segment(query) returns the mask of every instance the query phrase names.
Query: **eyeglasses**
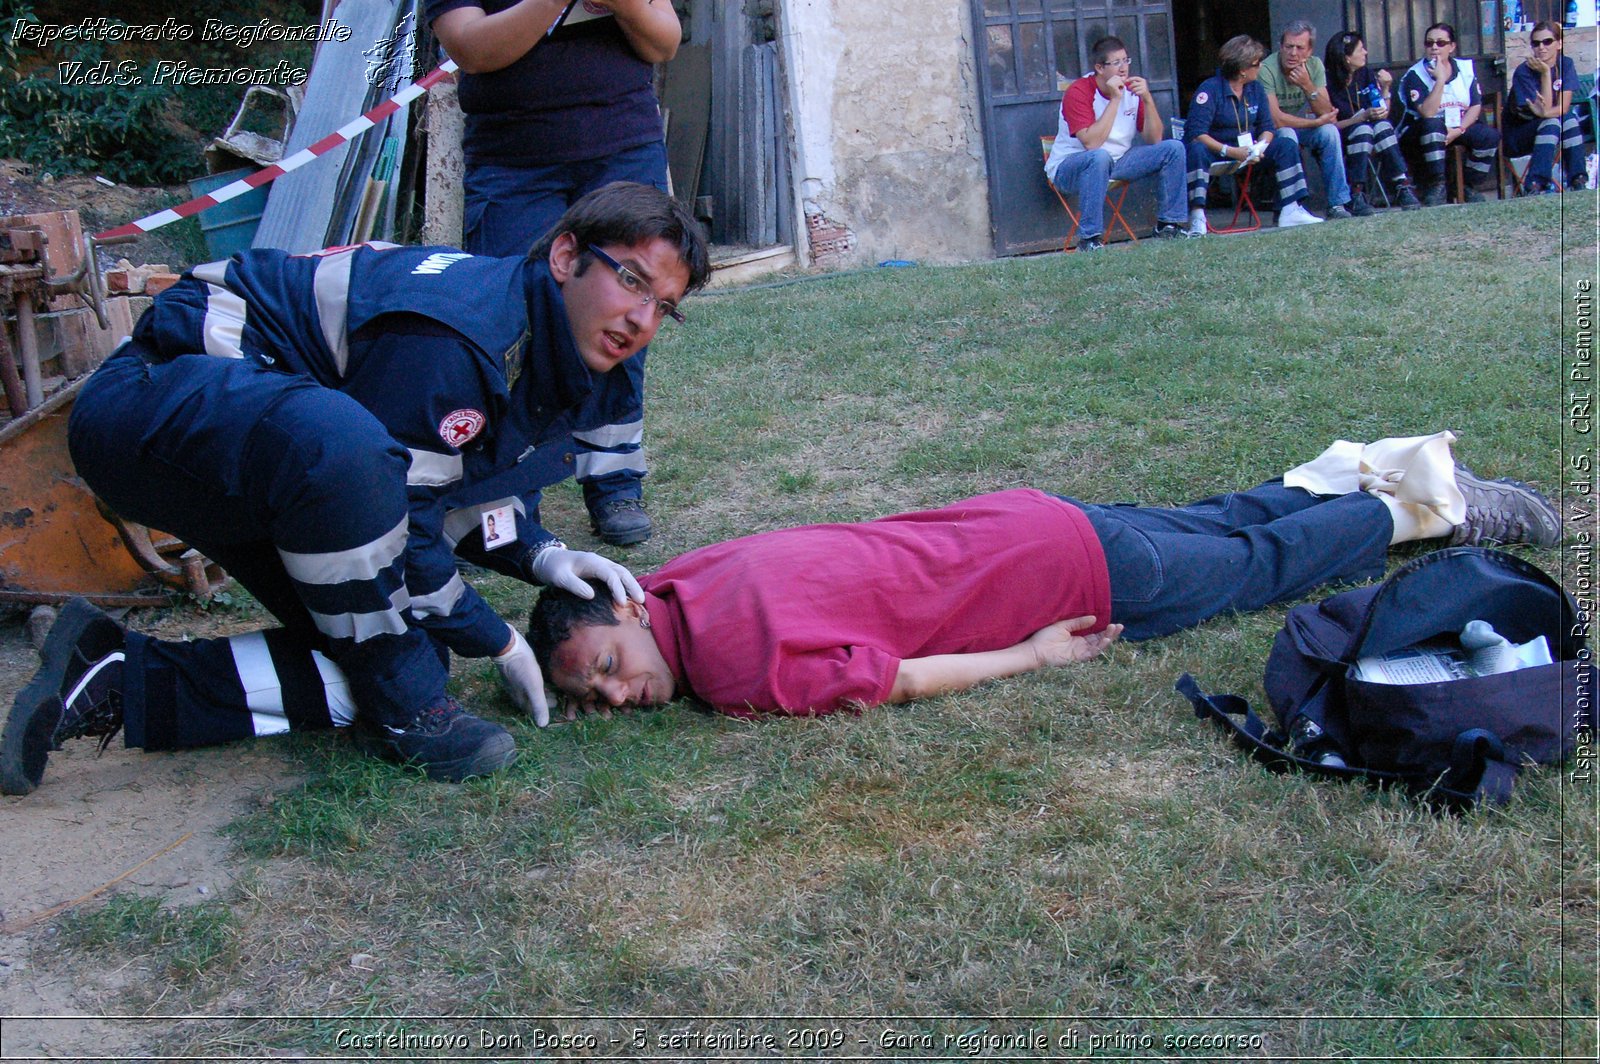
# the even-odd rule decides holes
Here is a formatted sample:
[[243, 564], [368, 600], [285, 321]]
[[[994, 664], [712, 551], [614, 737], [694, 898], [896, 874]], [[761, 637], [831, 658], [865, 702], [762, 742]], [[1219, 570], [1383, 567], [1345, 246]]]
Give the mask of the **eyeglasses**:
[[1113, 60], [1107, 60], [1098, 65], [1109, 67], [1117, 67], [1126, 68], [1131, 66], [1131, 57], [1122, 57], [1124, 58]]
[[1530, 42], [1533, 47], [1547, 47], [1556, 44], [1556, 38], [1552, 37], [1548, 38], [1531, 40]]
[[1449, 39], [1434, 38], [1425, 40], [1425, 45], [1429, 47], [1447, 47], [1455, 42]]
[[648, 283], [609, 255], [594, 245], [585, 245], [586, 249], [615, 272], [624, 290], [641, 298], [641, 303], [647, 306], [654, 305], [655, 316], [658, 321], [666, 316], [681, 324], [686, 323], [686, 318], [672, 302], [660, 299], [652, 292]]

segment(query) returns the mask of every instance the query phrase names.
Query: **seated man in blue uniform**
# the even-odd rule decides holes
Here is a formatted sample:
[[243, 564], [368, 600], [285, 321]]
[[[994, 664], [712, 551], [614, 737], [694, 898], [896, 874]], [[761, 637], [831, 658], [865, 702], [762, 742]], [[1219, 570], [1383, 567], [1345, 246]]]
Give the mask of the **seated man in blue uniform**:
[[235, 639], [173, 643], [126, 632], [80, 599], [62, 610], [42, 652], [42, 668], [17, 697], [0, 740], [0, 789], [25, 794], [40, 782], [48, 752], [64, 738], [122, 725], [127, 745], [153, 750], [198, 746], [295, 726], [357, 722], [376, 752], [450, 782], [499, 770], [516, 756], [508, 731], [467, 713], [446, 692], [448, 654], [493, 658], [514, 702], [543, 726], [549, 718], [542, 677], [526, 641], [457, 575], [456, 555], [506, 574], [587, 594], [595, 578], [618, 600], [642, 595], [628, 570], [593, 553], [568, 550], [519, 501], [532, 486], [518, 465], [554, 421], [583, 404], [601, 378], [648, 344], [684, 295], [703, 284], [710, 268], [699, 224], [663, 192], [620, 182], [581, 198], [526, 258], [483, 258], [439, 248], [360, 246], [301, 255], [258, 249], [196, 268], [156, 299], [127, 342], [86, 382], [71, 414], [68, 445], [77, 471], [106, 504], [133, 521], [173, 533], [224, 566], [284, 627]]

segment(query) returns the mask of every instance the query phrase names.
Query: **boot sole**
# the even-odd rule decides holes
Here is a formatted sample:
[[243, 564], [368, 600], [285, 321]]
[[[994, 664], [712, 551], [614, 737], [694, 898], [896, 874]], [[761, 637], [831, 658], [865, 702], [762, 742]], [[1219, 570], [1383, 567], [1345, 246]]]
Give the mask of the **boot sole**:
[[647, 541], [653, 535], [653, 527], [625, 533], [604, 533], [597, 528], [593, 528], [594, 532], [601, 541], [611, 546], [627, 546], [636, 545]]
[[74, 649], [87, 628], [104, 616], [84, 598], [74, 598], [63, 607], [40, 652], [41, 666], [15, 698], [3, 732], [0, 736], [0, 794], [27, 795], [39, 785], [52, 746], [51, 739], [64, 714], [59, 692]]

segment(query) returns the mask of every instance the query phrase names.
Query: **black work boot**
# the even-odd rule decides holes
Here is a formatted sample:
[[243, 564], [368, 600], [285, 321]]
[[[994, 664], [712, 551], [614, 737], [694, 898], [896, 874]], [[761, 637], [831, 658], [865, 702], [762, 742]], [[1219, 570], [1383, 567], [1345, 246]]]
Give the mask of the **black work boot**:
[[49, 753], [69, 739], [87, 736], [100, 737], [102, 750], [123, 726], [121, 684], [125, 637], [123, 628], [85, 599], [73, 598], [61, 610], [40, 651], [41, 666], [17, 695], [0, 738], [0, 792], [15, 795], [28, 794], [40, 784]]
[[366, 750], [393, 762], [420, 767], [433, 781], [460, 782], [471, 777], [489, 775], [510, 765], [516, 758], [515, 740], [503, 727], [467, 713], [454, 698], [447, 695], [420, 714], [409, 726], [400, 728], [358, 722], [357, 739]]
[[653, 532], [653, 525], [640, 500], [635, 498], [617, 498], [601, 503], [591, 514], [591, 527], [603, 542], [617, 546], [627, 546], [642, 543], [649, 539]]

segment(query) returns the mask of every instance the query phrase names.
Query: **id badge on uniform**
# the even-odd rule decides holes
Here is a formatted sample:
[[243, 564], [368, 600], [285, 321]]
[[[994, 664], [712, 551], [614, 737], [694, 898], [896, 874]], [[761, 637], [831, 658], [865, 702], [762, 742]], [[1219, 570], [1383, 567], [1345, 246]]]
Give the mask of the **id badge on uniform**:
[[1445, 105], [1444, 110], [1445, 124], [1448, 129], [1454, 129], [1458, 128], [1462, 125], [1463, 117], [1463, 108], [1457, 105]]
[[480, 519], [484, 549], [490, 550], [505, 546], [516, 540], [515, 510], [511, 505], [502, 505], [483, 512]]
[[1253, 148], [1255, 143], [1252, 132], [1241, 132], [1237, 139], [1238, 146], [1249, 150]]

